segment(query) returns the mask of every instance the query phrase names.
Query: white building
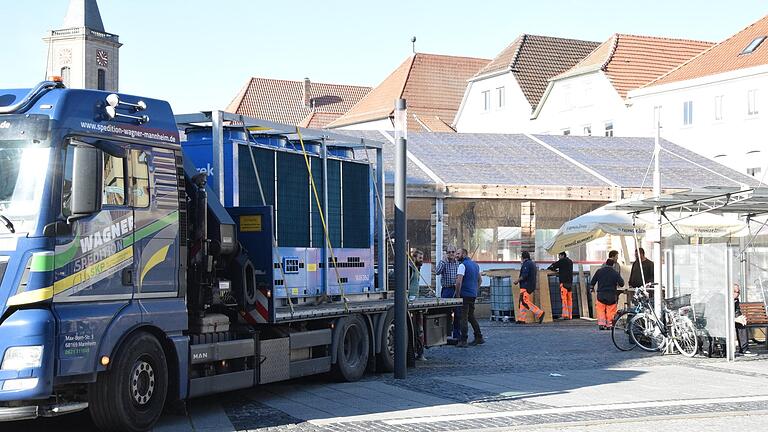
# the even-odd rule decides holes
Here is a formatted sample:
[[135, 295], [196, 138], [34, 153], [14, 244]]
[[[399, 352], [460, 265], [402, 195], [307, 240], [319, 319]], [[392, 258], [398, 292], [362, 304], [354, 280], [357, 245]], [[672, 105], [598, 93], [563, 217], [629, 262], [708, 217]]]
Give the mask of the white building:
[[452, 124], [459, 133], [483, 132], [490, 133], [516, 133], [529, 131], [531, 113], [539, 102], [550, 78], [569, 69], [580, 61], [600, 44], [596, 42], [522, 34], [501, 52], [492, 61], [469, 80], [460, 107]]
[[84, 88], [111, 91], [118, 91], [119, 83], [119, 49], [121, 45], [118, 36], [105, 31], [96, 0], [71, 0], [62, 28], [50, 32], [44, 39], [48, 46], [47, 76], [62, 76], [66, 86], [72, 88]]
[[768, 162], [767, 142], [768, 110], [761, 103], [768, 93], [768, 15], [762, 19], [642, 88], [628, 92], [632, 115], [636, 123], [635, 135], [649, 135], [654, 129], [654, 111], [660, 106], [661, 135], [665, 138], [740, 171], [761, 178]]
[[710, 47], [711, 43], [696, 41], [632, 35], [615, 34], [571, 69], [551, 79], [541, 100], [533, 115], [532, 131], [538, 133], [588, 136], [592, 135], [617, 136], [628, 136], [633, 129], [626, 102], [627, 92], [649, 82], [671, 70]]

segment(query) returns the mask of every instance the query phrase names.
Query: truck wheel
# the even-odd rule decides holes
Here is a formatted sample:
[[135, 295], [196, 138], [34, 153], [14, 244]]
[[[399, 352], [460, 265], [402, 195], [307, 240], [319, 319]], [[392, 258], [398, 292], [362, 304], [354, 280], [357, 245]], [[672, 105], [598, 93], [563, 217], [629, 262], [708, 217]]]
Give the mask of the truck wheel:
[[99, 375], [96, 382], [89, 387], [89, 406], [93, 422], [101, 430], [135, 432], [146, 431], [152, 428], [160, 417], [164, 408], [168, 387], [168, 374], [165, 354], [158, 340], [148, 333], [138, 333], [131, 336], [121, 347], [117, 353], [112, 369]]
[[381, 349], [377, 356], [377, 365], [380, 372], [390, 372], [394, 371], [394, 359], [395, 339], [394, 316], [394, 309], [389, 308], [385, 316], [381, 334], [379, 334]]
[[337, 360], [335, 370], [340, 379], [349, 382], [357, 381], [362, 377], [367, 367], [370, 347], [368, 330], [365, 321], [358, 315], [353, 315], [344, 318], [339, 321]]

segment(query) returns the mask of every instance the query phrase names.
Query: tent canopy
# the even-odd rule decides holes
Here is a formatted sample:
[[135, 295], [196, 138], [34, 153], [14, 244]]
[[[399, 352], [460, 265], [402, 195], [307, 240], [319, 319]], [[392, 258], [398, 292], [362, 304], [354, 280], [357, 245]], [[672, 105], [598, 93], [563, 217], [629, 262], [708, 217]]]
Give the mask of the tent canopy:
[[[612, 203], [564, 223], [552, 239], [543, 245], [548, 253], [555, 254], [565, 250], [576, 248], [589, 242], [607, 235], [630, 236], [643, 237], [648, 229], [653, 229], [655, 224], [653, 215], [643, 214], [635, 216], [624, 211], [614, 210], [616, 203]], [[694, 214], [686, 212], [669, 212], [662, 221], [662, 236], [667, 237], [679, 235], [706, 237], [722, 237], [747, 235], [749, 231], [746, 224], [740, 220], [709, 213]]]

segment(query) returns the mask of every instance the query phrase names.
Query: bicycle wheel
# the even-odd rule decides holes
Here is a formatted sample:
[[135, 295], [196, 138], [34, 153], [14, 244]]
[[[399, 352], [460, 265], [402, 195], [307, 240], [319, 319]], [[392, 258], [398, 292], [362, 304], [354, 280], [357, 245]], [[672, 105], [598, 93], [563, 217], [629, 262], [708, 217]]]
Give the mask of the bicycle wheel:
[[688, 317], [682, 316], [675, 317], [675, 319], [671, 329], [672, 338], [675, 346], [682, 355], [689, 357], [694, 357], [698, 351], [698, 339], [694, 324]]
[[661, 350], [666, 344], [666, 339], [655, 317], [647, 313], [641, 313], [636, 315], [631, 319], [629, 332], [632, 339], [635, 344], [645, 351], [654, 352]]
[[614, 323], [611, 334], [613, 343], [619, 351], [629, 351], [635, 348], [636, 345], [630, 335], [630, 324], [631, 320], [635, 315], [635, 311], [623, 310], [617, 314], [614, 320]]

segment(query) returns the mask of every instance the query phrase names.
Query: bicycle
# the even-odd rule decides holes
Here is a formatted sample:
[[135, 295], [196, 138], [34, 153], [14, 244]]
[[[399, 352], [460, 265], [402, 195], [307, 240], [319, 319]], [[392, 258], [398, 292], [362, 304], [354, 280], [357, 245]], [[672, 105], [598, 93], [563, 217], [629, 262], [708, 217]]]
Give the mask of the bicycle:
[[[662, 305], [662, 318], [658, 317], [653, 308], [649, 308], [645, 311], [637, 314], [631, 319], [629, 326], [629, 334], [635, 344], [645, 351], [654, 352], [666, 350], [671, 342], [683, 356], [692, 357], [698, 352], [698, 339], [693, 321], [688, 316], [691, 310], [690, 306], [675, 307], [675, 302], [681, 299], [668, 299]], [[643, 293], [646, 289], [642, 287], [637, 289]], [[690, 298], [689, 295], [682, 298]]]
[[[636, 315], [652, 309], [649, 298], [645, 289], [641, 290], [636, 290], [633, 297], [633, 306], [627, 309], [623, 309], [615, 315], [611, 335], [613, 343], [619, 351], [629, 351], [634, 349], [637, 345], [632, 338], [630, 334], [630, 322]], [[655, 284], [648, 284], [649, 287]]]

